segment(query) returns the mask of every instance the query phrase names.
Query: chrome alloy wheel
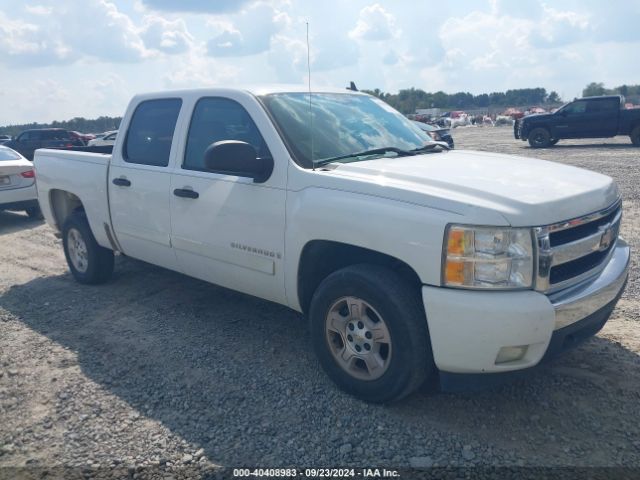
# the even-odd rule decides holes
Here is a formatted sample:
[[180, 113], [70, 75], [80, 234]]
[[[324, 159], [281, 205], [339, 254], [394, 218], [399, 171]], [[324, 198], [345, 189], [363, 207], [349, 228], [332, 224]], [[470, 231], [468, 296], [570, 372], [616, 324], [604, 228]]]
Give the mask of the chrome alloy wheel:
[[86, 244], [80, 232], [74, 228], [68, 230], [67, 239], [67, 247], [70, 259], [75, 269], [81, 273], [86, 273], [88, 266], [88, 253]]
[[381, 315], [369, 304], [364, 300], [354, 297], [343, 297], [336, 301], [330, 308], [325, 320], [325, 326], [326, 338], [331, 352], [338, 365], [353, 377], [362, 380], [374, 380], [382, 376], [386, 371], [390, 363], [392, 352], [391, 338], [387, 327]]

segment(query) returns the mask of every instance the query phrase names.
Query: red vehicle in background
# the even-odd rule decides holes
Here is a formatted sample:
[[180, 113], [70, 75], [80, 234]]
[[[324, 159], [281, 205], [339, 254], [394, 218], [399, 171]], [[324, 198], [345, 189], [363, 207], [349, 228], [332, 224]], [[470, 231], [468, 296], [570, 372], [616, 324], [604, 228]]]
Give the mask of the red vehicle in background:
[[83, 134], [79, 132], [75, 131], [70, 131], [68, 132], [72, 139], [76, 141], [77, 143], [81, 143], [82, 146], [86, 145], [89, 141], [95, 138], [95, 136], [91, 134]]

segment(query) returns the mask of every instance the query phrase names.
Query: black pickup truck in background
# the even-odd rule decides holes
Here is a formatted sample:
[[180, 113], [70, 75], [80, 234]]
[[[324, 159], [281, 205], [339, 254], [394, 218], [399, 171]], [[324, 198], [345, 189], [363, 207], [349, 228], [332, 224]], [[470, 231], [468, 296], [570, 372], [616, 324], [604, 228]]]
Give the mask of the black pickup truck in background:
[[554, 113], [530, 115], [516, 121], [514, 125], [514, 135], [516, 139], [527, 140], [532, 147], [537, 148], [549, 147], [556, 144], [561, 139], [586, 138], [607, 138], [619, 135], [628, 135], [635, 146], [640, 146], [640, 109], [624, 109], [624, 96], [598, 96], [579, 99], [565, 105]]

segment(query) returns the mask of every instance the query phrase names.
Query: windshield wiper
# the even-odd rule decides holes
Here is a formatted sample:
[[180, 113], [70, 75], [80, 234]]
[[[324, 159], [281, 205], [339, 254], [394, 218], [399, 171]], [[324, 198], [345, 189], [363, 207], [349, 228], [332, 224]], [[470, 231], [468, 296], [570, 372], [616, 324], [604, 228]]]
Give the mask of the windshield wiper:
[[313, 165], [314, 167], [328, 164], [342, 159], [360, 157], [375, 155], [379, 155], [391, 152], [397, 154], [397, 156], [412, 156], [417, 154], [420, 149], [412, 150], [406, 150], [395, 147], [382, 147], [349, 154], [332, 157], [313, 161]]

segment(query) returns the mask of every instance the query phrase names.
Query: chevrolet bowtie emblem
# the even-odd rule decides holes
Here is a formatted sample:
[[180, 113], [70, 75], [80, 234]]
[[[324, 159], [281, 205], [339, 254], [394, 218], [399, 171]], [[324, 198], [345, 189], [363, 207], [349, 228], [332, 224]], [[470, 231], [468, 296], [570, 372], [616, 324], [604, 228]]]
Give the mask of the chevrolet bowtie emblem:
[[615, 238], [615, 230], [613, 226], [608, 224], [599, 228], [603, 231], [600, 241], [599, 251], [604, 251], [608, 249], [613, 242]]

